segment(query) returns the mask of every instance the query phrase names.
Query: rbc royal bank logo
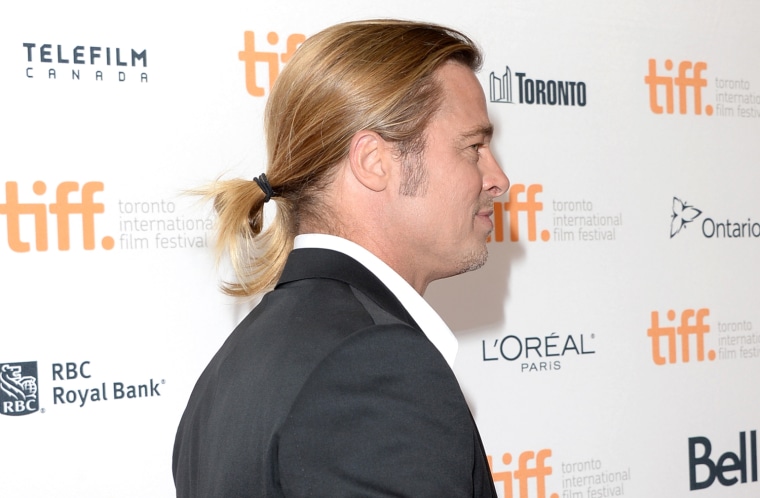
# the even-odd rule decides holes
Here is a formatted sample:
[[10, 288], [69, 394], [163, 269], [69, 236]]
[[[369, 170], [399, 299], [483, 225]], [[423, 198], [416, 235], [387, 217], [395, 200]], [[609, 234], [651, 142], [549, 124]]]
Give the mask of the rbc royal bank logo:
[[15, 363], [0, 364], [0, 413], [4, 415], [15, 416], [27, 415], [38, 411], [39, 407], [38, 398], [38, 379], [36, 362], [21, 362]]

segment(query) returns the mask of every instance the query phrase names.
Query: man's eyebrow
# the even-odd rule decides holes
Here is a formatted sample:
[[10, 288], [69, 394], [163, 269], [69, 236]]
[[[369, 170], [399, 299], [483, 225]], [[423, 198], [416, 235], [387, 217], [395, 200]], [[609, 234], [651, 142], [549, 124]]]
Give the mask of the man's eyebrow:
[[493, 125], [489, 124], [487, 125], [479, 126], [463, 133], [460, 135], [460, 139], [465, 140], [475, 137], [479, 137], [482, 136], [489, 139], [493, 136], [494, 130]]

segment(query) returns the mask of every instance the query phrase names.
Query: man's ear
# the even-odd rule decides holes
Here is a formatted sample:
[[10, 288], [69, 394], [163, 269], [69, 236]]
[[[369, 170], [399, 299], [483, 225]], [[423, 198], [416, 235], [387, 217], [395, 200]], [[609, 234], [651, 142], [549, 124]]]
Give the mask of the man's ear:
[[363, 130], [356, 133], [351, 139], [349, 154], [349, 162], [351, 170], [354, 176], [362, 185], [371, 190], [377, 192], [383, 191], [387, 187], [390, 177], [389, 162], [393, 156], [389, 152], [389, 145], [377, 132]]

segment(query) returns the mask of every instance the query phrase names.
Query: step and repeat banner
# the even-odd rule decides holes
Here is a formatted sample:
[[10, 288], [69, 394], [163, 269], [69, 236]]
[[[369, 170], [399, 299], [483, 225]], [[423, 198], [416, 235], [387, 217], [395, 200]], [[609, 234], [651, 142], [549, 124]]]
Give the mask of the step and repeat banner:
[[230, 272], [212, 256], [214, 213], [185, 191], [221, 177], [254, 177], [266, 166], [261, 114], [273, 81], [303, 39], [330, 25], [358, 18], [393, 17], [433, 21], [457, 27], [478, 41], [486, 55], [480, 78], [496, 129], [494, 149], [513, 186], [496, 204], [489, 263], [481, 271], [434, 283], [426, 295], [461, 341], [455, 370], [480, 427], [501, 498], [760, 497], [758, 438], [760, 423], [760, 198], [760, 3], [740, 0], [645, 2], [490, 0], [428, 4], [391, 0], [375, 6], [335, 2], [225, 0], [208, 3], [47, 1], [8, 2], [0, 8], [0, 107], [2, 114], [0, 209], [0, 497], [172, 497], [171, 456], [175, 430], [196, 378], [237, 322], [256, 304], [224, 297], [217, 286]]

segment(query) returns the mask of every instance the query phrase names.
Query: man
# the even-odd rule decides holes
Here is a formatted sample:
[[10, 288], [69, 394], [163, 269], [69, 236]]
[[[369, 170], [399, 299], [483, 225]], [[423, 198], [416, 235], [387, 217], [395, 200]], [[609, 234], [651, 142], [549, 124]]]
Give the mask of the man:
[[[454, 30], [422, 23], [385, 20], [347, 23], [330, 28], [305, 41], [279, 77], [267, 103], [266, 122], [269, 159], [267, 174], [250, 181], [234, 180], [215, 185], [208, 191], [218, 211], [220, 248], [231, 255], [239, 280], [226, 286], [232, 295], [252, 295], [275, 286], [233, 332], [199, 379], [180, 424], [175, 442], [173, 468], [178, 497], [341, 497], [345, 496], [496, 497], [479, 434], [451, 368], [457, 349], [456, 339], [422, 296], [429, 282], [479, 268], [486, 261], [493, 199], [507, 191], [509, 183], [490, 150], [492, 132], [483, 92], [473, 72], [479, 68], [482, 57], [469, 39]], [[263, 205], [275, 199], [278, 211], [272, 224], [262, 231]]]

